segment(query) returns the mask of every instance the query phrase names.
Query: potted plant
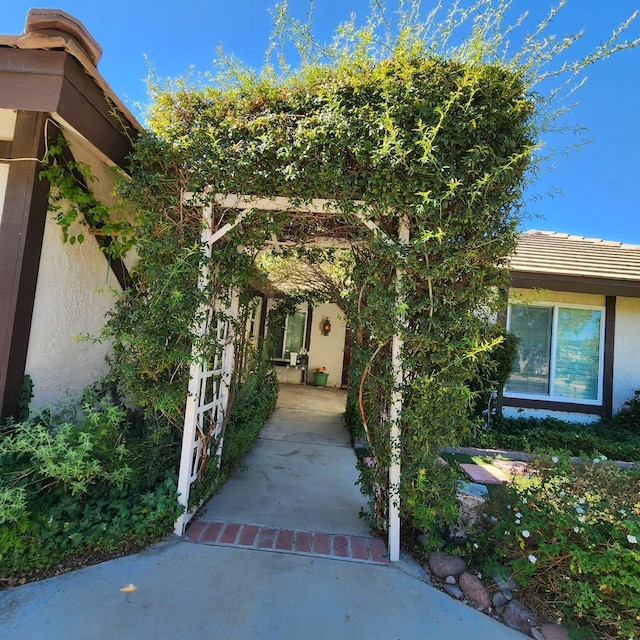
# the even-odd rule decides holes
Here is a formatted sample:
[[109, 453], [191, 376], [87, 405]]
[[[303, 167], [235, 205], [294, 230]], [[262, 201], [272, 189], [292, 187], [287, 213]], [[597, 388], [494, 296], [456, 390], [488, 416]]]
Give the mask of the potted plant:
[[326, 386], [328, 378], [329, 373], [326, 373], [326, 368], [323, 366], [317, 368], [314, 373], [314, 382], [315, 386]]

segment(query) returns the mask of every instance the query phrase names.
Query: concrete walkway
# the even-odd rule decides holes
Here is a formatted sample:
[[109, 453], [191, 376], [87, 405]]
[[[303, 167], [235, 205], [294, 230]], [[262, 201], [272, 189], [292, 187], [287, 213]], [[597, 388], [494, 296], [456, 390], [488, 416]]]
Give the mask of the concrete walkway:
[[[254, 640], [345, 639], [392, 640], [471, 638], [475, 640], [517, 640], [525, 637], [429, 586], [426, 573], [409, 558], [393, 564], [335, 560], [327, 554], [300, 553], [274, 548], [266, 551], [259, 543], [243, 547], [238, 539], [232, 544], [197, 544], [186, 539], [172, 538], [148, 550], [54, 578], [0, 592], [0, 639], [5, 640], [80, 640], [161, 639]], [[347, 446], [346, 434], [335, 426], [344, 396], [329, 389], [294, 390], [293, 395], [284, 388], [279, 407], [247, 462], [247, 471], [237, 473], [209, 505], [199, 526], [207, 529], [224, 520], [255, 524], [257, 529], [322, 531], [353, 540], [369, 533], [356, 514], [363, 503], [355, 486], [354, 456]], [[263, 500], [254, 499], [247, 493], [251, 482]], [[246, 499], [243, 505], [234, 504], [233, 493]]]

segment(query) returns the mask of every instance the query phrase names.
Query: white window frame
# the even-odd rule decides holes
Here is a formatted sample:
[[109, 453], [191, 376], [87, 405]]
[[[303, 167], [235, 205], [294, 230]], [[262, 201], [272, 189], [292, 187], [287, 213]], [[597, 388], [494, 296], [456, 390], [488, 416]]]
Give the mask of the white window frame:
[[[277, 356], [274, 355], [271, 359], [272, 362], [277, 362], [281, 363], [288, 362], [288, 359], [284, 356], [287, 339], [287, 336], [289, 328], [289, 315], [287, 315], [284, 322], [283, 343], [281, 354]], [[304, 315], [302, 348], [305, 348], [305, 344], [309, 319], [309, 305], [301, 304], [297, 306], [295, 313], [300, 313]], [[267, 313], [275, 306], [269, 301]], [[267, 334], [269, 331], [269, 323], [267, 323], [266, 332]]]
[[[601, 406], [603, 402], [603, 391], [605, 336], [606, 306], [543, 301], [530, 302], [526, 301], [510, 300], [507, 310], [507, 330], [510, 331], [511, 325], [511, 312], [513, 306], [526, 306], [548, 308], [553, 309], [551, 333], [551, 349], [549, 367], [549, 394], [535, 394], [520, 392], [508, 391], [505, 385], [502, 395], [506, 398], [517, 398], [596, 406]], [[597, 396], [594, 400], [563, 396], [554, 394], [557, 350], [557, 334], [558, 312], [559, 308], [596, 310], [601, 312], [600, 323], [600, 336], [598, 360], [598, 375]]]

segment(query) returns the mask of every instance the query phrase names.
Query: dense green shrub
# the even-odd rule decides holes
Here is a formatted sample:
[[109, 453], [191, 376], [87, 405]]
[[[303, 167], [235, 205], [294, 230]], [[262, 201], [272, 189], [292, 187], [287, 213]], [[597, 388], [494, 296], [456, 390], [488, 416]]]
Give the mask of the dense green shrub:
[[640, 436], [640, 390], [636, 390], [633, 397], [626, 401], [622, 409], [616, 414], [615, 414], [610, 422], [612, 427], [623, 430], [633, 432]]
[[149, 469], [147, 455], [154, 442], [154, 429], [131, 420], [125, 409], [117, 405], [106, 395], [96, 395], [95, 390], [88, 390], [80, 408], [69, 406], [56, 413], [49, 412], [5, 428], [0, 443], [0, 576], [5, 580], [21, 575], [35, 577], [71, 560], [136, 549], [156, 540], [169, 531], [180, 510], [177, 500], [177, 481], [173, 464], [174, 456], [168, 456], [153, 470]]
[[489, 432], [478, 427], [465, 436], [462, 443], [471, 446], [533, 452], [544, 452], [550, 450], [564, 450], [576, 456], [585, 455], [592, 457], [601, 454], [613, 459], [631, 461], [640, 461], [640, 433], [628, 430], [615, 418], [610, 421], [604, 420], [590, 424], [574, 423], [552, 418], [512, 418], [496, 417]]
[[507, 498], [501, 510], [495, 512], [496, 525], [487, 535], [487, 543], [493, 554], [493, 560], [511, 568], [517, 581], [525, 590], [525, 596], [546, 619], [561, 619], [575, 638], [640, 638], [640, 549], [640, 471], [621, 470], [600, 456], [582, 466], [571, 466], [568, 460], [554, 455], [547, 464], [539, 462], [529, 482], [506, 486]]

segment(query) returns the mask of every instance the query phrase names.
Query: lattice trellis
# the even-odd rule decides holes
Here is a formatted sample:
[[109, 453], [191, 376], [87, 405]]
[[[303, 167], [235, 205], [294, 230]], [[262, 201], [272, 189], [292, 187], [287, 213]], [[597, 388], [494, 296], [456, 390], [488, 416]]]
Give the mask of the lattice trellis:
[[[176, 523], [175, 531], [178, 535], [182, 534], [195, 509], [189, 510], [188, 505], [190, 490], [193, 483], [202, 478], [208, 461], [212, 454], [216, 457], [216, 465], [220, 465], [225, 426], [228, 413], [229, 394], [234, 362], [234, 325], [238, 315], [239, 297], [237, 291], [230, 293], [230, 305], [224, 309], [211, 307], [208, 312], [208, 318], [200, 330], [205, 336], [211, 322], [216, 321], [214, 353], [209, 359], [199, 357], [192, 363], [190, 371], [189, 393], [186, 404], [179, 481], [178, 485], [179, 501], [185, 508], [185, 512]], [[214, 320], [217, 310], [218, 318]]]

